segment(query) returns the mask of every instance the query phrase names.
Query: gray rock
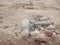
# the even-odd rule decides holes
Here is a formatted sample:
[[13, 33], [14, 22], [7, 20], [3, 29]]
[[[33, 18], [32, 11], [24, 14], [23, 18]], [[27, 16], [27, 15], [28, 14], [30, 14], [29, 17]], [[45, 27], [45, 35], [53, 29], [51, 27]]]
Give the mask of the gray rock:
[[34, 27], [33, 26], [29, 26], [29, 30], [30, 32], [34, 31]]
[[48, 25], [53, 24], [53, 22], [49, 21], [42, 21], [40, 22], [36, 22], [36, 24]]

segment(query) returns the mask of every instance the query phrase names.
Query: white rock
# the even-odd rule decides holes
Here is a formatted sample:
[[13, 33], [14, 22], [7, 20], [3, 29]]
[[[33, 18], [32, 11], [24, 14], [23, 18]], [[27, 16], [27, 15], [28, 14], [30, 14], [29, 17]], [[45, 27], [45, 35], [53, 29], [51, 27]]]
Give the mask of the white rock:
[[55, 37], [57, 36], [55, 32], [53, 32], [52, 37], [56, 38]]
[[23, 30], [21, 33], [21, 37], [23, 37], [27, 38], [29, 34], [29, 30], [27, 29]]
[[36, 37], [39, 38], [37, 37], [41, 38], [44, 38], [44, 40], [46, 36], [43, 32], [42, 34], [40, 34]]
[[46, 28], [50, 29], [54, 29], [57, 28], [53, 25], [50, 25]]
[[42, 41], [47, 42], [47, 38], [48, 39], [46, 35], [43, 33], [39, 34], [36, 38], [37, 40], [41, 42]]
[[25, 29], [29, 30], [29, 20], [28, 19], [24, 19], [22, 22], [22, 30], [27, 30]]
[[32, 32], [31, 31], [31, 36], [35, 38], [36, 38], [36, 37], [40, 32], [36, 30]]
[[44, 17], [39, 20], [43, 21], [47, 21], [51, 18], [44, 18]]
[[40, 26], [41, 30], [45, 30], [43, 29], [45, 28], [41, 27]]
[[29, 20], [28, 19], [24, 19], [22, 23], [22, 26], [26, 26], [29, 25]]
[[60, 34], [60, 31], [56, 30], [54, 31], [58, 34]]

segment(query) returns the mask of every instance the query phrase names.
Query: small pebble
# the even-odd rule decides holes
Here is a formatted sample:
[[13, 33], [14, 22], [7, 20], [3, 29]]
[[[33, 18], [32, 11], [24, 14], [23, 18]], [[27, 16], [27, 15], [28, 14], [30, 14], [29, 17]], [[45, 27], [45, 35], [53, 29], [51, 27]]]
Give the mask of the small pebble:
[[55, 38], [57, 36], [55, 32], [53, 32], [52, 37]]

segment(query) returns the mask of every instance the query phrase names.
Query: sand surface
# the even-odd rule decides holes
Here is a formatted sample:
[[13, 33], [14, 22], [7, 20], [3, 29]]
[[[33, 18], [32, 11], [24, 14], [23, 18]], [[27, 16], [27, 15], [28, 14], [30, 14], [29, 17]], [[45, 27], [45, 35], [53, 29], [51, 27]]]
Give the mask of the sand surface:
[[[55, 23], [57, 26], [58, 24], [58, 29], [60, 26], [60, 0], [0, 0], [0, 45], [32, 45], [32, 44], [30, 44], [26, 41], [21, 40], [20, 38], [21, 36], [20, 35], [21, 31], [20, 33], [21, 28], [21, 24], [22, 20], [26, 18], [30, 20], [32, 18], [38, 15], [42, 15], [42, 16], [51, 18]], [[33, 45], [36, 45], [34, 43]], [[53, 45], [55, 45], [54, 43]], [[57, 44], [56, 43], [56, 45], [57, 45]]]

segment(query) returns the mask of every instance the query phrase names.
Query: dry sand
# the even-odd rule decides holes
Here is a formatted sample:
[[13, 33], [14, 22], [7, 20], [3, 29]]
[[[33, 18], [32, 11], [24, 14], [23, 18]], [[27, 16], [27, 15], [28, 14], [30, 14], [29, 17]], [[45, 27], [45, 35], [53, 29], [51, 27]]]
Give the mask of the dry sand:
[[[32, 45], [32, 44], [29, 44], [27, 41], [24, 41], [20, 39], [21, 36], [20, 35], [21, 32], [20, 32], [20, 29], [21, 29], [21, 23], [23, 19], [25, 19], [26, 18], [30, 20], [31, 18], [35, 17], [35, 16], [40, 15], [44, 16], [44, 17], [48, 17], [51, 18], [55, 22], [56, 25], [58, 25], [58, 29], [60, 27], [60, 21], [59, 20], [60, 20], [60, 0], [13, 0], [13, 1], [12, 0], [0, 0], [0, 45]], [[58, 45], [57, 43], [56, 44], [52, 44], [52, 45]], [[35, 45], [35, 43], [33, 45]], [[59, 45], [60, 45], [60, 44]]]

